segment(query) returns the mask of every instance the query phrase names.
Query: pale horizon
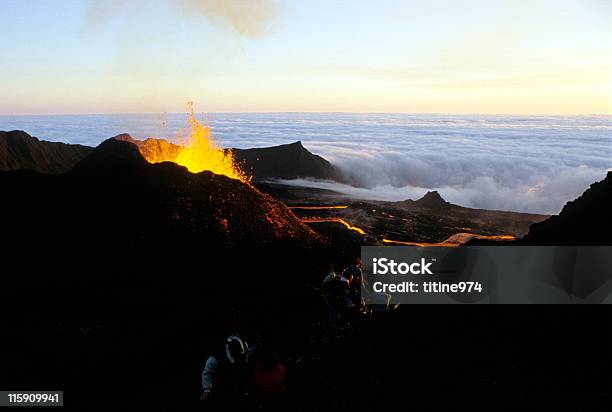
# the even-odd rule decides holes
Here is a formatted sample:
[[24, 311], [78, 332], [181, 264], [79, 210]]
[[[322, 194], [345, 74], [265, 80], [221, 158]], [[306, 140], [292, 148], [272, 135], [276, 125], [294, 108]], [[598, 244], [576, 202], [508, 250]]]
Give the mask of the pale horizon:
[[152, 4], [143, 0], [97, 2], [92, 0], [30, 1], [5, 0], [0, 7], [5, 22], [0, 29], [0, 41], [5, 57], [2, 63], [0, 115], [183, 113], [186, 100], [195, 100], [197, 113], [375, 113], [485, 115], [612, 115], [612, 0], [536, 0], [527, 5], [516, 2], [473, 0], [469, 7], [450, 0], [440, 0], [426, 4], [417, 1], [343, 2], [339, 1], [255, 0], [237, 3], [215, 0], [161, 0]]
[[[554, 117], [586, 117], [590, 116], [603, 117], [611, 117], [612, 113], [549, 113], [545, 112], [541, 113], [516, 113], [512, 112], [506, 113], [488, 112], [412, 112], [352, 111], [205, 111], [195, 110], [196, 115], [233, 114], [353, 114], [374, 115], [378, 114], [391, 115], [419, 115], [442, 116], [510, 116], [543, 117], [547, 116]], [[101, 112], [45, 113], [1, 113], [0, 117], [57, 116], [101, 116], [124, 115], [177, 115], [184, 114], [188, 116], [188, 111], [175, 111], [171, 112]]]

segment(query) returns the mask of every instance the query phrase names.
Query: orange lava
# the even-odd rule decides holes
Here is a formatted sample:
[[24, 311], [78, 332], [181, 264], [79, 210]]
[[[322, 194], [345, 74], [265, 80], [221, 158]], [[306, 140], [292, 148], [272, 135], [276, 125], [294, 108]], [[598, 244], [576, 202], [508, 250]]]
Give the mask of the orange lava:
[[435, 243], [406, 242], [386, 239], [383, 239], [383, 243], [409, 246], [430, 247], [457, 247], [467, 242], [472, 239], [481, 239], [497, 241], [510, 241], [515, 240], [515, 237], [510, 235], [497, 235], [489, 236], [470, 233], [458, 233], [441, 242]]
[[333, 206], [289, 206], [290, 209], [303, 210], [326, 210], [341, 209], [345, 209], [349, 207], [345, 205], [335, 205]]
[[343, 219], [339, 218], [304, 218], [303, 217], [302, 222], [307, 223], [312, 223], [331, 222], [340, 223], [350, 230], [354, 231], [362, 235], [365, 235], [365, 230], [364, 232], [361, 228], [354, 226], [353, 226]]
[[192, 102], [188, 103], [190, 128], [188, 138], [182, 142], [181, 146], [166, 145], [162, 145], [153, 153], [142, 153], [147, 160], [152, 163], [167, 161], [173, 162], [186, 167], [190, 172], [197, 173], [206, 170], [246, 182], [250, 182], [251, 178], [240, 167], [236, 162], [230, 150], [224, 150], [218, 146], [212, 135], [210, 127], [206, 124], [201, 124], [195, 117]]

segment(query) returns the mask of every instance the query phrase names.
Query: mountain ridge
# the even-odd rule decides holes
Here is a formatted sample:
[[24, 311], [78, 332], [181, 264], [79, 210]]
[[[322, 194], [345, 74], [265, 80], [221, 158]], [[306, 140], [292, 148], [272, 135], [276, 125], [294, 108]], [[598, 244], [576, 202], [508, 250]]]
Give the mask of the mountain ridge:
[[70, 144], [58, 142], [51, 142], [38, 139], [21, 130], [15, 130], [11, 131], [0, 131], [0, 170], [4, 171], [19, 170], [31, 170], [38, 171], [42, 173], [61, 173], [69, 169], [93, 150], [92, 147], [75, 144]]
[[[243, 149], [224, 149], [231, 150], [237, 163], [256, 180], [309, 178], [341, 181], [342, 175], [329, 161], [308, 151], [301, 142], [302, 141], [270, 147]], [[35, 138], [23, 131], [13, 131], [9, 132], [0, 132], [0, 171], [21, 170], [34, 170], [42, 173], [57, 174], [66, 172], [95, 149], [93, 147], [64, 143], [49, 142]], [[133, 143], [145, 158], [153, 162], [165, 160], [168, 153], [177, 154], [181, 147], [164, 139], [149, 138], [144, 140], [135, 139], [126, 132], [112, 137], [112, 139]]]

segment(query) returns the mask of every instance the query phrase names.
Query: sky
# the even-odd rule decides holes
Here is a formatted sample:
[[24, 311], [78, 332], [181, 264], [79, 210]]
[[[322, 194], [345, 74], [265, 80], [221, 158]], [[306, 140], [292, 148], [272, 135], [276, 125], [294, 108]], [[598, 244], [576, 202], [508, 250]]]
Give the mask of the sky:
[[187, 101], [195, 101], [198, 112], [359, 112], [444, 113], [612, 114], [612, 0], [451, 1], [273, 0], [99, 0], [1, 0], [0, 11], [4, 23], [0, 26], [0, 114], [44, 114], [184, 112]]

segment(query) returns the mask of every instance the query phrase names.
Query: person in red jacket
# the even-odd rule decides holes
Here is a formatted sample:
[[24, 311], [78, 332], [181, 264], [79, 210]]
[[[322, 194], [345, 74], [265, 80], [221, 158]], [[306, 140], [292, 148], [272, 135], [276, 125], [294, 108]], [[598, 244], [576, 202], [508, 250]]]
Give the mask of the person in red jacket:
[[279, 408], [285, 393], [286, 387], [286, 372], [285, 367], [274, 352], [264, 345], [257, 351], [253, 368], [253, 377], [254, 395], [260, 405], [267, 409]]

